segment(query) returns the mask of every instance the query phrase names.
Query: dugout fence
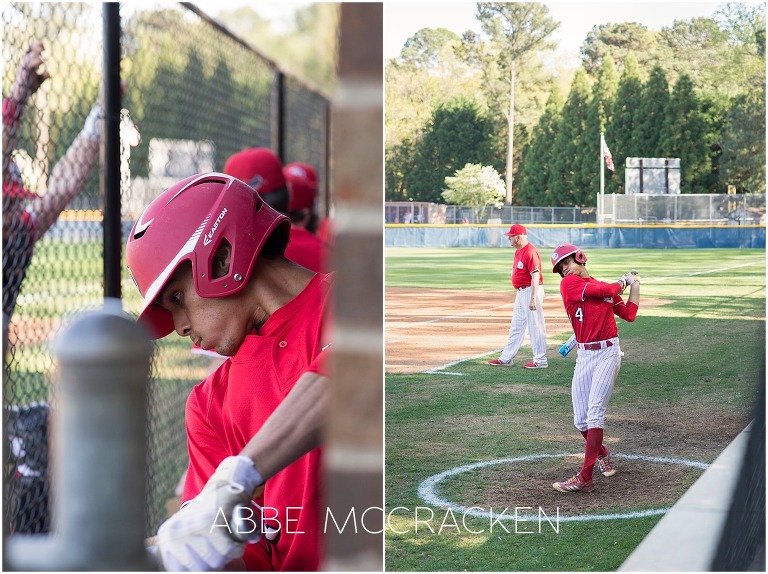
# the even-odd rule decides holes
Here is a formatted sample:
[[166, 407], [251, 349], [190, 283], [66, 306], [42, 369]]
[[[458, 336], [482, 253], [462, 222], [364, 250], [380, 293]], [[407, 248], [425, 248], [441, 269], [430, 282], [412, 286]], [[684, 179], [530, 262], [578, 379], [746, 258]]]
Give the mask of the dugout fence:
[[[319, 214], [329, 212], [329, 98], [319, 90], [288, 74], [191, 4], [119, 4], [120, 77], [127, 83], [122, 103], [119, 165], [109, 166], [120, 174], [122, 240], [140, 211], [169, 184], [200, 171], [221, 170], [228, 156], [246, 147], [270, 147], [287, 163], [301, 161], [315, 166], [318, 176]], [[121, 261], [121, 254], [104, 246], [104, 221], [117, 214], [106, 213], [99, 175], [107, 166], [97, 160], [86, 182], [47, 234], [37, 242], [9, 324], [3, 379], [4, 426], [9, 441], [3, 450], [3, 505], [6, 528], [12, 533], [42, 533], [49, 529], [46, 432], [48, 407], [57, 403], [48, 381], [53, 365], [48, 343], [74, 312], [99, 306], [103, 300], [105, 259]], [[77, 135], [100, 92], [104, 57], [102, 5], [82, 3], [18, 3], [3, 3], [3, 74], [4, 98], [31, 43], [41, 39], [45, 45], [45, 68], [51, 76], [28, 101], [18, 128], [18, 141], [12, 157], [28, 190], [44, 197], [56, 175], [55, 169]], [[148, 410], [148, 533], [153, 533], [168, 514], [167, 501], [171, 499], [187, 465], [183, 407], [190, 389], [207, 375], [209, 359], [191, 354], [189, 342], [175, 337], [157, 342], [154, 352]], [[123, 265], [119, 285], [126, 311], [136, 314], [141, 300]], [[17, 265], [12, 253], [3, 251], [3, 273]], [[137, 127], [141, 139], [131, 148], [132, 128]], [[4, 220], [4, 239], [14, 236]], [[4, 214], [9, 206], [3, 192]]]

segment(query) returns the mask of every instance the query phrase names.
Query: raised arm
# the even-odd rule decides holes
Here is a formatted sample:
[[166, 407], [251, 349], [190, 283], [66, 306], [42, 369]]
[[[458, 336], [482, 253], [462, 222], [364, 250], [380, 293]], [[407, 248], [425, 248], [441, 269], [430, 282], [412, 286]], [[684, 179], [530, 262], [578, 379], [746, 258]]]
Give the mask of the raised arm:
[[8, 95], [3, 101], [3, 158], [2, 177], [4, 182], [8, 182], [10, 175], [10, 167], [12, 155], [15, 150], [18, 140], [20, 121], [29, 97], [37, 91], [44, 81], [50, 77], [48, 72], [39, 72], [39, 68], [43, 63], [42, 53], [44, 49], [43, 41], [37, 41], [31, 44], [20, 64], [13, 84]]
[[50, 174], [48, 187], [45, 193], [31, 203], [30, 211], [34, 214], [36, 235], [39, 239], [56, 221], [62, 211], [72, 199], [76, 195], [82, 190], [89, 175], [99, 156], [101, 106], [96, 104], [87, 117], [84, 126], [64, 155], [54, 167]]
[[619, 281], [608, 283], [600, 281], [591, 282], [586, 284], [583, 293], [583, 299], [590, 297], [599, 298], [612, 297], [618, 295], [623, 291], [625, 284]]

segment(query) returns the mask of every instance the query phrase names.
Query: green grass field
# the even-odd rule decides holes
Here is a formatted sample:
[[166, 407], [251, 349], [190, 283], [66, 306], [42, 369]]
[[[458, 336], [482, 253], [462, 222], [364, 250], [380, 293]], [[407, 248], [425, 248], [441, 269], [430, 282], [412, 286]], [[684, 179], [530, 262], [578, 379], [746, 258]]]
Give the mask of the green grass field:
[[[417, 496], [418, 486], [430, 476], [469, 463], [545, 453], [582, 452], [584, 442], [573, 427], [569, 390], [575, 357], [561, 358], [557, 351], [567, 333], [548, 341], [549, 368], [544, 371], [489, 367], [484, 362], [493, 355], [452, 365], [450, 371], [462, 374], [386, 374], [386, 506], [391, 515], [386, 534], [386, 570], [393, 571], [602, 571], [617, 569], [660, 517], [561, 523], [558, 534], [546, 526], [539, 535], [536, 523], [523, 523], [520, 530], [535, 530], [534, 534], [515, 533], [514, 522], [490, 532], [488, 519], [455, 517], [458, 527], [454, 528], [445, 508], [432, 507]], [[747, 423], [765, 351], [765, 250], [664, 250], [596, 249], [588, 251], [590, 274], [600, 279], [613, 279], [634, 266], [642, 276], [640, 314], [633, 324], [618, 321], [624, 359], [616, 388], [609, 404], [606, 437], [618, 438], [614, 451], [680, 457], [709, 464]], [[539, 499], [562, 506], [561, 513], [568, 515], [569, 497], [584, 497], [600, 509], [575, 513], [632, 512], [648, 508], [666, 508], [694, 482], [701, 470], [680, 471], [668, 487], [670, 503], [642, 502], [643, 489], [653, 490], [654, 483], [636, 483], [638, 467], [619, 460], [617, 477], [596, 479], [596, 494], [560, 495], [528, 488], [526, 498], [511, 501], [504, 492], [519, 492], [520, 483], [542, 475], [551, 481], [564, 479], [562, 462], [463, 473], [436, 486], [438, 495], [459, 505], [534, 506]], [[509, 289], [510, 249], [416, 249], [390, 248], [386, 250], [386, 286], [498, 291]], [[433, 532], [423, 523], [416, 533], [415, 508], [434, 510]], [[608, 481], [628, 482], [633, 501], [613, 497]], [[545, 274], [548, 296], [557, 296], [558, 275]], [[643, 467], [653, 474], [677, 470], [647, 462]], [[664, 300], [667, 304], [643, 309], [642, 300], [650, 297]], [[523, 347], [520, 357], [529, 356], [530, 348]]]

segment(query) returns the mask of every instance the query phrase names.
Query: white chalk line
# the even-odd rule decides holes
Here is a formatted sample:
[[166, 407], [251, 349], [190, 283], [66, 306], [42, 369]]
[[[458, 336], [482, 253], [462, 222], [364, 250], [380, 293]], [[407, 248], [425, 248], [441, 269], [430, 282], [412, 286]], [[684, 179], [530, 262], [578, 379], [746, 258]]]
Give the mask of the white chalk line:
[[681, 275], [667, 276], [651, 279], [642, 279], [642, 273], [640, 273], [641, 280], [641, 284], [648, 283], [652, 283], [664, 281], [671, 279], [682, 278], [721, 272], [746, 267], [757, 265], [766, 265], [764, 260], [760, 261], [721, 268], [708, 270], [686, 274]]
[[452, 373], [441, 370], [463, 362], [472, 360], [480, 358], [496, 353], [500, 353], [503, 349], [497, 349], [497, 350], [480, 354], [475, 356], [461, 359], [452, 362], [430, 370], [424, 371], [424, 374], [445, 374], [463, 376], [465, 373]]
[[[539, 519], [539, 515], [523, 515], [519, 514], [505, 515], [495, 514], [481, 510], [475, 510], [479, 507], [468, 507], [451, 502], [437, 495], [435, 488], [440, 482], [446, 478], [474, 470], [496, 465], [550, 458], [558, 458], [570, 456], [583, 456], [583, 453], [558, 453], [556, 454], [539, 454], [485, 461], [459, 466], [429, 477], [420, 484], [417, 491], [418, 497], [426, 503], [439, 508], [448, 508], [455, 513], [473, 517], [503, 520], [534, 521]], [[665, 514], [671, 507], [652, 509], [623, 513], [590, 515], [562, 516], [558, 518], [559, 522], [578, 522], [638, 518]], [[711, 466], [707, 463], [679, 458], [657, 457], [644, 455], [612, 453], [612, 458], [674, 464], [698, 468], [703, 470]]]

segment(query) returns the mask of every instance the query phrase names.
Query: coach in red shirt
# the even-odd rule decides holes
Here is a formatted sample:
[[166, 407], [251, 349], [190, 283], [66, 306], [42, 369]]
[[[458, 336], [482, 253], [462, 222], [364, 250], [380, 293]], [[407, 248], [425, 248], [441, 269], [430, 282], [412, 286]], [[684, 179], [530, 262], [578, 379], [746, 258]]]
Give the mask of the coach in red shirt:
[[546, 355], [546, 329], [543, 311], [543, 302], [544, 294], [540, 255], [535, 246], [528, 242], [526, 227], [515, 223], [505, 235], [509, 238], [509, 243], [515, 250], [511, 278], [512, 284], [517, 292], [507, 343], [499, 358], [490, 360], [489, 364], [496, 366], [511, 366], [527, 333], [530, 338], [534, 359], [524, 364], [524, 368], [544, 368], [548, 367]]

